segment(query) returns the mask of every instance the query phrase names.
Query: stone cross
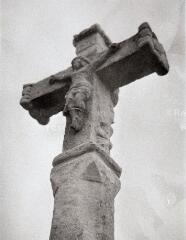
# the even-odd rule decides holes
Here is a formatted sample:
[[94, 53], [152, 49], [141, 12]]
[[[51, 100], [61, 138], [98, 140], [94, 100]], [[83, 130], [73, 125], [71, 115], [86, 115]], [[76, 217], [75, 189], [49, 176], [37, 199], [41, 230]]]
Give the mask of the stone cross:
[[121, 169], [118, 165], [110, 156], [110, 150], [112, 146], [110, 139], [113, 131], [111, 126], [114, 120], [114, 107], [118, 101], [118, 94], [119, 88], [145, 76], [155, 72], [160, 75], [166, 74], [169, 68], [165, 52], [148, 23], [143, 23], [139, 28], [137, 34], [126, 40], [119, 43], [112, 43], [100, 26], [96, 24], [74, 36], [73, 44], [76, 48], [77, 57], [72, 60], [72, 66], [37, 83], [24, 85], [20, 104], [41, 124], [47, 124], [51, 116], [61, 111], [66, 118], [66, 126], [62, 153], [57, 156], [53, 162], [53, 168], [51, 172], [51, 180], [54, 197], [54, 207], [52, 224], [50, 236], [50, 240], [114, 240], [114, 199], [120, 188], [120, 183], [119, 178], [121, 173]]

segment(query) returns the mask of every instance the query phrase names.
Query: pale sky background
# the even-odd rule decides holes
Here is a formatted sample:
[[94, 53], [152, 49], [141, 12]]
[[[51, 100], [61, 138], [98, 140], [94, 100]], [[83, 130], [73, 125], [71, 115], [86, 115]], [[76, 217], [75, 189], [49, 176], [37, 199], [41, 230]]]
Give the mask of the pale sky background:
[[1, 8], [2, 59], [1, 96], [0, 106], [1, 112], [0, 124], [1, 128], [1, 193], [0, 197], [1, 205], [1, 233], [0, 240], [47, 240], [49, 235], [53, 208], [53, 197], [49, 177], [53, 158], [61, 152], [65, 121], [61, 113], [53, 117], [48, 126], [40, 126], [19, 104], [23, 84], [37, 81], [68, 67], [75, 54], [72, 42], [73, 35], [95, 23], [99, 23], [113, 42], [119, 42], [136, 33], [139, 25], [144, 21], [148, 21], [166, 50], [170, 65], [170, 73], [162, 77], [153, 74], [121, 89], [119, 103], [115, 109], [115, 115], [114, 134], [112, 138], [113, 148], [111, 155], [123, 169], [121, 179], [122, 187], [115, 201], [115, 240], [184, 240], [184, 207], [186, 203], [184, 188], [186, 188], [184, 160], [184, 144], [186, 129], [185, 87], [184, 70], [184, 0], [20, 0], [3, 0]]

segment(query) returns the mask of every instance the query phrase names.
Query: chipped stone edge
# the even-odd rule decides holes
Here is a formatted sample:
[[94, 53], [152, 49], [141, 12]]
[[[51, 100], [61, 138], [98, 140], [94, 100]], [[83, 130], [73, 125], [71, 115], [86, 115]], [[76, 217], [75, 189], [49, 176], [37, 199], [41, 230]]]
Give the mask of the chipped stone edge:
[[63, 153], [62, 153], [55, 157], [52, 164], [53, 166], [54, 167], [62, 163], [72, 160], [74, 158], [86, 153], [95, 151], [101, 156], [104, 163], [119, 177], [121, 176], [122, 169], [121, 168], [108, 154], [95, 143], [93, 142], [89, 142], [80, 145]]

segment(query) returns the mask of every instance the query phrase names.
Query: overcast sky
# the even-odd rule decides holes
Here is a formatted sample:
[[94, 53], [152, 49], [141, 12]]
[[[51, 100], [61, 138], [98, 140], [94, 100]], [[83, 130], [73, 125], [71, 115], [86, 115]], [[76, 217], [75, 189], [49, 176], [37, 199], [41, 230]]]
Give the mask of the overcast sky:
[[1, 115], [1, 184], [2, 190], [1, 199], [1, 240], [47, 240], [49, 235], [53, 208], [53, 198], [49, 178], [53, 158], [61, 152], [65, 125], [65, 120], [60, 113], [53, 117], [48, 126], [40, 126], [19, 104], [23, 84], [37, 81], [68, 67], [75, 54], [72, 42], [73, 35], [95, 23], [99, 23], [113, 42], [119, 42], [136, 33], [139, 25], [144, 21], [148, 21], [166, 50], [170, 65], [170, 71], [168, 75], [161, 77], [153, 74], [121, 89], [119, 103], [115, 109], [115, 115], [114, 134], [112, 138], [113, 148], [111, 155], [123, 169], [121, 179], [122, 187], [116, 199], [115, 226], [115, 240], [184, 240], [184, 216], [185, 194], [183, 190], [186, 186], [184, 175], [184, 137], [186, 130], [186, 109], [184, 109], [185, 84], [184, 73], [184, 10], [184, 0], [31, 0], [3, 0], [2, 5], [2, 45], [2, 56], [1, 99], [0, 103]]

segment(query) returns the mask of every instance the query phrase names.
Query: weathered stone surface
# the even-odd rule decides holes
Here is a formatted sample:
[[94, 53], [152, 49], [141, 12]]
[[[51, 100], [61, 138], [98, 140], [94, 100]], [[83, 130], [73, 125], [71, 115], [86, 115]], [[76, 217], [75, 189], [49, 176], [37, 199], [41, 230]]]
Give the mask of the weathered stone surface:
[[96, 71], [101, 80], [112, 89], [115, 89], [123, 86], [143, 77], [155, 72], [159, 75], [164, 75], [168, 73], [169, 67], [165, 52], [162, 45], [158, 41], [157, 37], [152, 31], [148, 24], [145, 23], [140, 26], [137, 34], [130, 38], [118, 44], [120, 45], [119, 50], [112, 56]]
[[[67, 77], [66, 78], [64, 77], [67, 71], [68, 72], [70, 71], [68, 70], [63, 74], [58, 74], [45, 79], [35, 84], [27, 84], [23, 86], [23, 88], [22, 97], [20, 102], [21, 106], [28, 110], [31, 116], [36, 119], [39, 123], [44, 125], [48, 123], [49, 122], [49, 118], [55, 114], [60, 113], [58, 112], [63, 111], [65, 104], [65, 96], [70, 86], [71, 82], [71, 78]], [[64, 80], [61, 82], [56, 81], [59, 77], [61, 80], [61, 76]]]
[[100, 183], [102, 182], [102, 178], [99, 170], [95, 162], [93, 162], [89, 164], [84, 172], [83, 171], [82, 177], [84, 180], [96, 182], [100, 182]]
[[63, 159], [64, 161], [53, 168], [51, 174], [51, 180], [55, 199], [53, 216], [50, 240], [56, 239], [73, 240], [81, 239], [82, 240], [95, 240], [99, 239], [114, 240], [114, 199], [120, 188], [120, 182], [117, 175], [103, 162], [100, 154], [96, 150], [75, 156], [69, 159]]
[[76, 48], [76, 54], [79, 55], [86, 57], [87, 57], [92, 60], [93, 59], [94, 59], [97, 54], [102, 52], [108, 49], [108, 48], [111, 44], [111, 42], [107, 35], [105, 34], [98, 24], [96, 24], [90, 27], [91, 28], [86, 29], [79, 34], [74, 36], [74, 38], [73, 43]]
[[103, 162], [119, 177], [120, 177], [121, 173], [121, 169], [119, 165], [101, 148], [93, 142], [87, 142], [89, 143], [82, 144], [67, 151], [65, 151], [54, 158], [53, 163], [54, 168], [55, 166], [70, 160], [72, 158], [79, 156], [88, 152], [91, 152], [96, 151], [100, 156]]

